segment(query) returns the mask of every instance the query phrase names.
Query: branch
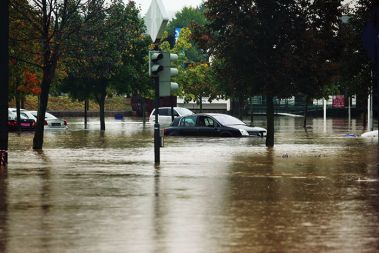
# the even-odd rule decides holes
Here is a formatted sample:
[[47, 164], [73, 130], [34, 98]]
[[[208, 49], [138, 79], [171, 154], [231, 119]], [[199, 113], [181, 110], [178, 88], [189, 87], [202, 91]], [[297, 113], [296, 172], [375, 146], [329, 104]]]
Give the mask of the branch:
[[20, 5], [18, 5], [12, 1], [10, 1], [10, 6], [12, 9], [13, 7], [15, 11], [21, 15], [21, 17], [30, 22], [31, 25], [41, 33], [43, 32], [42, 28], [41, 28], [40, 24], [30, 17], [29, 16], [30, 13], [31, 15], [31, 11], [26, 9], [24, 10], [18, 7], [23, 7]]
[[23, 62], [35, 67], [43, 69], [43, 66], [29, 61], [22, 58], [20, 58], [11, 54], [10, 53], [10, 57], [15, 59], [21, 62]]

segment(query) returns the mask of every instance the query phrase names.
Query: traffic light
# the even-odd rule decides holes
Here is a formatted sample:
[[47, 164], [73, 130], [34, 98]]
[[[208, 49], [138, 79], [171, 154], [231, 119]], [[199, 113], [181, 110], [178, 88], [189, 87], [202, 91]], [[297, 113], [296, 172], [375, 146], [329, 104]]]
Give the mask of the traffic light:
[[178, 74], [178, 68], [171, 68], [171, 62], [178, 60], [178, 55], [165, 52], [157, 51], [149, 51], [149, 76], [154, 77], [159, 77], [159, 96], [170, 96], [172, 92], [178, 90], [178, 84], [174, 82], [171, 82], [171, 77]]
[[160, 61], [163, 57], [163, 56], [162, 52], [158, 51], [149, 51], [149, 76], [157, 77], [160, 71], [161, 72], [163, 70], [163, 66], [161, 65]]
[[163, 67], [160, 61], [163, 57], [163, 53], [159, 51], [149, 51], [149, 76], [156, 77], [158, 77], [160, 72], [163, 70]]
[[171, 82], [171, 76], [175, 76], [179, 73], [177, 68], [172, 68], [171, 65], [171, 61], [175, 61], [179, 58], [177, 54], [171, 54], [166, 52], [162, 52], [163, 56], [161, 60], [159, 61], [161, 66], [163, 66], [163, 68], [159, 73], [159, 95], [162, 96], [171, 96], [172, 92], [177, 90], [179, 86], [176, 82]]

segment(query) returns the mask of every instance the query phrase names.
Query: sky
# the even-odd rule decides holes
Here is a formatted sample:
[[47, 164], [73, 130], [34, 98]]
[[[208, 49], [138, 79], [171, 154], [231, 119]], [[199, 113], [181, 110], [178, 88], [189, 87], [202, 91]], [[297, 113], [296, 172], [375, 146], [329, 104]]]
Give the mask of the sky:
[[[181, 10], [183, 7], [188, 6], [196, 7], [200, 5], [203, 1], [201, 0], [161, 0], [167, 11], [170, 18], [174, 17], [174, 16], [176, 12]], [[152, 0], [134, 0], [134, 1], [137, 5], [141, 7], [141, 14], [144, 16], [148, 9], [150, 5]]]

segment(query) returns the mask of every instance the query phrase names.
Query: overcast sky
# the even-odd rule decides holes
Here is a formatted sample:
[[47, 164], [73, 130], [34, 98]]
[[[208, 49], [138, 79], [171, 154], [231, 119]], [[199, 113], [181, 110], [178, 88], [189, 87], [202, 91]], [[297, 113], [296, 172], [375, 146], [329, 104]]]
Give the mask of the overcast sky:
[[[181, 10], [183, 7], [188, 6], [196, 7], [200, 5], [203, 1], [201, 0], [161, 0], [167, 11], [171, 18], [172, 17], [173, 17], [177, 11]], [[134, 0], [135, 3], [136, 1], [137, 6], [141, 6], [141, 14], [144, 15], [147, 11], [150, 5], [152, 0]]]

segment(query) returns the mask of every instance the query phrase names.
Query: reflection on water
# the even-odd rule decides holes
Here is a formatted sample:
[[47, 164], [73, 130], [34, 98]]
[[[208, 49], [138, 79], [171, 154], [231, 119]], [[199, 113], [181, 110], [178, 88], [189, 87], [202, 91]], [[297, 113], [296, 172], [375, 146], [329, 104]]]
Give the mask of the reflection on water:
[[[96, 121], [90, 121], [89, 129], [85, 131], [82, 123], [69, 118], [70, 126], [69, 130], [45, 131], [45, 145], [43, 152], [36, 152], [31, 149], [33, 135], [29, 133], [11, 134], [8, 175], [0, 177], [0, 252], [213, 252], [375, 252], [379, 250], [379, 204], [378, 149], [377, 141], [346, 137], [347, 132], [358, 135], [364, 131], [360, 122], [354, 121], [350, 125], [344, 119], [328, 119], [325, 132], [322, 119], [313, 119], [310, 123], [311, 127], [304, 131], [301, 118], [280, 117], [276, 119], [276, 146], [271, 149], [265, 147], [264, 138], [195, 138], [169, 137], [165, 139], [165, 147], [161, 149], [161, 164], [154, 167], [153, 132], [152, 125], [143, 126], [141, 119], [128, 118], [123, 121], [107, 120], [107, 131], [101, 132]], [[264, 118], [255, 117], [255, 126], [265, 126]]]

